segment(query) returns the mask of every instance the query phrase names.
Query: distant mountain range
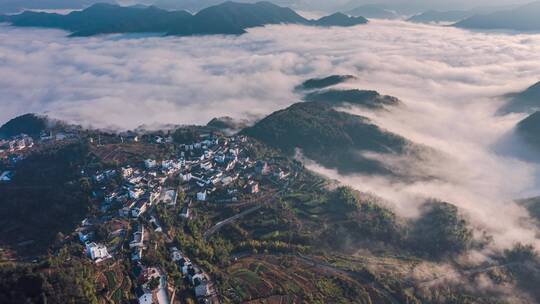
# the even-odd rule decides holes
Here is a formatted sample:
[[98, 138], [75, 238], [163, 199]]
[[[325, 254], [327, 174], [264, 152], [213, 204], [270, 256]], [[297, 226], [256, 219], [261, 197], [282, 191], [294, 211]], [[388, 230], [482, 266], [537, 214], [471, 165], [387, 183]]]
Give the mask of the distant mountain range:
[[474, 15], [474, 12], [468, 11], [457, 10], [451, 11], [440, 11], [430, 10], [419, 14], [418, 14], [408, 19], [408, 21], [412, 22], [421, 23], [434, 23], [451, 22], [455, 22], [460, 21], [473, 15]]
[[73, 36], [90, 36], [99, 34], [118, 33], [162, 33], [181, 36], [215, 34], [231, 34], [236, 35], [245, 33], [247, 28], [262, 26], [272, 24], [294, 24], [318, 26], [350, 26], [368, 23], [367, 19], [360, 17], [351, 17], [338, 13], [315, 20], [309, 20], [299, 15], [292, 9], [278, 6], [269, 2], [258, 2], [254, 4], [244, 3], [226, 2], [219, 5], [209, 7], [193, 15], [185, 11], [168, 11], [152, 7], [124, 7], [108, 4], [96, 4], [82, 11], [73, 12], [67, 15], [29, 11], [16, 15], [8, 15], [0, 16], [0, 22], [8, 22], [15, 26], [56, 28], [70, 31]]
[[356, 78], [355, 76], [349, 75], [333, 75], [327, 77], [319, 78], [315, 78], [304, 81], [301, 85], [297, 87], [297, 90], [305, 90], [320, 89], [336, 85]]
[[394, 11], [385, 8], [384, 6], [372, 4], [366, 4], [368, 5], [363, 5], [346, 12], [346, 14], [353, 16], [361, 16], [366, 18], [381, 19], [397, 19], [401, 16]]
[[540, 110], [540, 82], [536, 83], [525, 90], [521, 92], [509, 94], [505, 97], [509, 100], [504, 106], [499, 109], [499, 114], [518, 113], [532, 113]]
[[527, 31], [540, 31], [540, 2], [535, 2], [514, 8], [487, 14], [479, 14], [465, 19], [454, 24], [456, 27], [469, 29], [492, 30], [504, 30]]
[[41, 9], [53, 10], [56, 9], [83, 9], [92, 5], [96, 3], [117, 3], [113, 0], [38, 0], [40, 1], [32, 0], [2, 0], [0, 3], [0, 14], [18, 13], [24, 10]]

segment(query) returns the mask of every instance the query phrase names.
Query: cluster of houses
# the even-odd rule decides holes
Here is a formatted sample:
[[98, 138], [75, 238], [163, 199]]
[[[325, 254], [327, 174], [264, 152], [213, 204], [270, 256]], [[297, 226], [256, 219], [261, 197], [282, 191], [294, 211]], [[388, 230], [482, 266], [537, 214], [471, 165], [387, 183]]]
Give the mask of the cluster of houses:
[[[122, 205], [118, 212], [119, 216], [126, 218], [138, 218], [144, 214], [152, 205], [162, 201], [170, 205], [176, 204], [177, 194], [174, 189], [164, 189], [163, 184], [167, 177], [174, 174], [179, 171], [183, 163], [179, 160], [165, 160], [159, 163], [155, 160], [148, 159], [144, 161], [144, 168], [133, 168], [129, 166], [123, 167], [118, 170], [107, 170], [98, 172], [92, 177], [96, 183], [106, 185], [109, 180], [121, 175], [122, 184], [112, 191], [101, 194], [104, 198], [100, 209], [105, 212], [110, 209], [113, 205]], [[95, 193], [96, 198], [101, 195]]]
[[20, 151], [34, 146], [34, 142], [33, 138], [25, 134], [21, 134], [12, 138], [8, 140], [0, 140], [0, 153]]
[[[245, 136], [219, 137], [204, 134], [198, 142], [176, 146], [176, 155], [167, 160], [147, 159], [139, 164], [133, 164], [113, 169], [94, 171], [90, 176], [93, 182], [93, 196], [101, 204], [100, 209], [104, 215], [101, 220], [106, 221], [115, 217], [136, 222], [131, 233], [129, 243], [131, 262], [142, 271], [137, 295], [140, 303], [162, 303], [158, 299], [166, 300], [166, 287], [160, 287], [157, 293], [154, 285], [158, 279], [161, 285], [167, 285], [166, 276], [160, 268], [142, 266], [143, 254], [152, 247], [147, 245], [149, 231], [164, 232], [152, 209], [158, 204], [176, 205], [180, 191], [185, 194], [181, 211], [177, 216], [189, 220], [193, 217], [192, 206], [200, 202], [235, 202], [246, 196], [259, 193], [264, 185], [260, 185], [267, 177], [277, 181], [285, 181], [289, 174], [280, 168], [265, 161], [250, 160], [248, 150], [249, 142]], [[215, 303], [216, 293], [209, 275], [196, 265], [177, 248], [171, 248], [171, 257], [193, 289], [195, 295], [200, 303]], [[78, 229], [80, 241], [85, 245], [88, 257], [97, 263], [109, 258], [114, 250], [94, 241], [93, 230], [84, 225]], [[181, 181], [175, 189], [166, 188], [167, 178], [175, 176]], [[155, 138], [155, 143], [166, 144], [171, 141], [167, 138]], [[144, 216], [144, 221], [138, 220]]]
[[191, 260], [175, 247], [170, 249], [171, 260], [177, 265], [181, 272], [183, 276], [189, 283], [192, 288], [199, 303], [212, 303], [212, 299], [216, 294], [213, 283], [210, 278], [208, 274], [199, 267], [191, 262]]
[[219, 139], [209, 138], [193, 144], [180, 146], [182, 161], [184, 165], [180, 171], [179, 175], [186, 193], [189, 193], [187, 205], [182, 211], [182, 216], [188, 218], [191, 213], [189, 209], [191, 201], [205, 201], [234, 202], [238, 200], [240, 195], [255, 194], [260, 191], [260, 181], [262, 176], [267, 176], [271, 174], [279, 180], [285, 180], [289, 175], [279, 168], [271, 168], [267, 162], [252, 160], [245, 151], [247, 138], [242, 135]]

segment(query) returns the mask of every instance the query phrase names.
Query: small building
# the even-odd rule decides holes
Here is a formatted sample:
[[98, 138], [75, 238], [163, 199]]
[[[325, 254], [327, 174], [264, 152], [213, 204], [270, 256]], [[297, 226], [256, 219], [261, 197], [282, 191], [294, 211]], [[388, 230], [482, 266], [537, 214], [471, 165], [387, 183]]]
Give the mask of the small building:
[[173, 262], [177, 262], [181, 260], [183, 258], [182, 254], [178, 248], [174, 247], [173, 247], [170, 249], [171, 253], [171, 259]]
[[206, 201], [207, 199], [207, 194], [206, 190], [204, 190], [202, 191], [197, 193], [197, 200], [200, 201]]
[[191, 208], [187, 206], [186, 206], [182, 208], [180, 215], [182, 218], [189, 219], [191, 216]]
[[123, 178], [127, 178], [133, 175], [134, 171], [132, 170], [134, 169], [128, 166], [126, 167], [122, 167], [121, 169], [121, 173]]
[[85, 230], [81, 230], [78, 232], [79, 240], [84, 244], [92, 240], [94, 236], [94, 232], [93, 231]]
[[157, 164], [156, 160], [148, 159], [147, 158], [144, 162], [146, 168], [149, 169], [153, 168], [157, 166]]
[[143, 247], [135, 247], [133, 248], [132, 249], [131, 256], [131, 260], [135, 262], [139, 261], [142, 259], [143, 255]]
[[143, 199], [141, 199], [136, 202], [134, 207], [131, 209], [131, 213], [133, 218], [137, 218], [141, 216], [147, 209], [148, 205], [147, 200]]
[[106, 246], [105, 246], [101, 244], [97, 244], [92, 242], [93, 243], [88, 243], [86, 246], [86, 252], [89, 257], [94, 261], [98, 260], [102, 260], [107, 258], [110, 257], [110, 256], [107, 250]]
[[248, 193], [255, 194], [259, 192], [259, 185], [258, 183], [254, 181], [250, 181], [247, 186]]
[[269, 168], [266, 162], [262, 161], [257, 161], [255, 168], [255, 172], [258, 174], [263, 175], [265, 175], [269, 172]]
[[138, 199], [143, 193], [144, 195], [144, 190], [140, 188], [135, 188], [130, 190], [129, 191], [129, 197], [133, 199]]
[[0, 176], [0, 182], [10, 182], [12, 178], [13, 175], [11, 171], [7, 171], [3, 172]]
[[133, 238], [129, 245], [130, 248], [139, 247], [143, 247], [144, 245], [144, 227], [141, 223], [133, 234]]
[[140, 287], [136, 289], [136, 294], [138, 299], [138, 303], [141, 304], [153, 304], [153, 300], [152, 293], [150, 292], [146, 292], [141, 288]]

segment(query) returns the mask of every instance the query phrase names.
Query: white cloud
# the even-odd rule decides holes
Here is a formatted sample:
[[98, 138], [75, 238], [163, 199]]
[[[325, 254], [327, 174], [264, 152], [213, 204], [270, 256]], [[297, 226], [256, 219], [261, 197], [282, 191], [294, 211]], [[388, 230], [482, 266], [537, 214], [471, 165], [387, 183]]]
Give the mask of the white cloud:
[[[413, 215], [420, 196], [435, 196], [457, 204], [474, 222], [495, 234], [499, 245], [506, 246], [517, 240], [535, 242], [534, 232], [520, 223], [526, 212], [511, 203], [513, 198], [538, 192], [536, 165], [497, 154], [494, 147], [523, 116], [496, 117], [494, 113], [500, 101], [493, 98], [505, 93], [522, 89], [539, 80], [540, 70], [540, 35], [515, 35], [469, 32], [457, 29], [413, 24], [396, 21], [374, 21], [368, 25], [349, 28], [320, 28], [296, 26], [274, 26], [252, 29], [245, 35], [237, 37], [143, 37], [128, 39], [120, 35], [86, 38], [68, 38], [61, 31], [14, 28], [0, 25], [0, 79], [1, 104], [0, 123], [25, 112], [47, 112], [56, 117], [99, 127], [133, 128], [142, 124], [204, 124], [213, 117], [227, 115], [240, 118], [252, 115], [264, 115], [298, 101], [292, 89], [305, 78], [341, 73], [358, 75], [357, 81], [343, 86], [372, 89], [401, 98], [407, 107], [384, 113], [364, 113], [381, 126], [417, 142], [441, 150], [452, 158], [444, 163], [407, 164], [409, 170], [421, 170], [443, 177], [439, 180], [411, 184], [397, 183], [381, 178], [358, 176], [340, 177], [330, 170], [319, 168], [324, 174], [337, 177], [365, 191], [371, 191], [392, 200], [401, 214]], [[408, 163], [403, 159], [385, 159], [398, 167]]]

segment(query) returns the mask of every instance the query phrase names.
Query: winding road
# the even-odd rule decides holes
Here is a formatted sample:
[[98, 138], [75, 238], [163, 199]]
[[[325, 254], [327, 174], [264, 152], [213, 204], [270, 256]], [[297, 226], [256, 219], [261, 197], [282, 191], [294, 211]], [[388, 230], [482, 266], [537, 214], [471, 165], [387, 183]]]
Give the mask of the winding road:
[[224, 226], [233, 222], [241, 218], [258, 210], [264, 206], [262, 205], [258, 205], [254, 207], [253, 207], [233, 216], [217, 223], [212, 227], [205, 232], [203, 236], [205, 241], [212, 235], [217, 232]]

